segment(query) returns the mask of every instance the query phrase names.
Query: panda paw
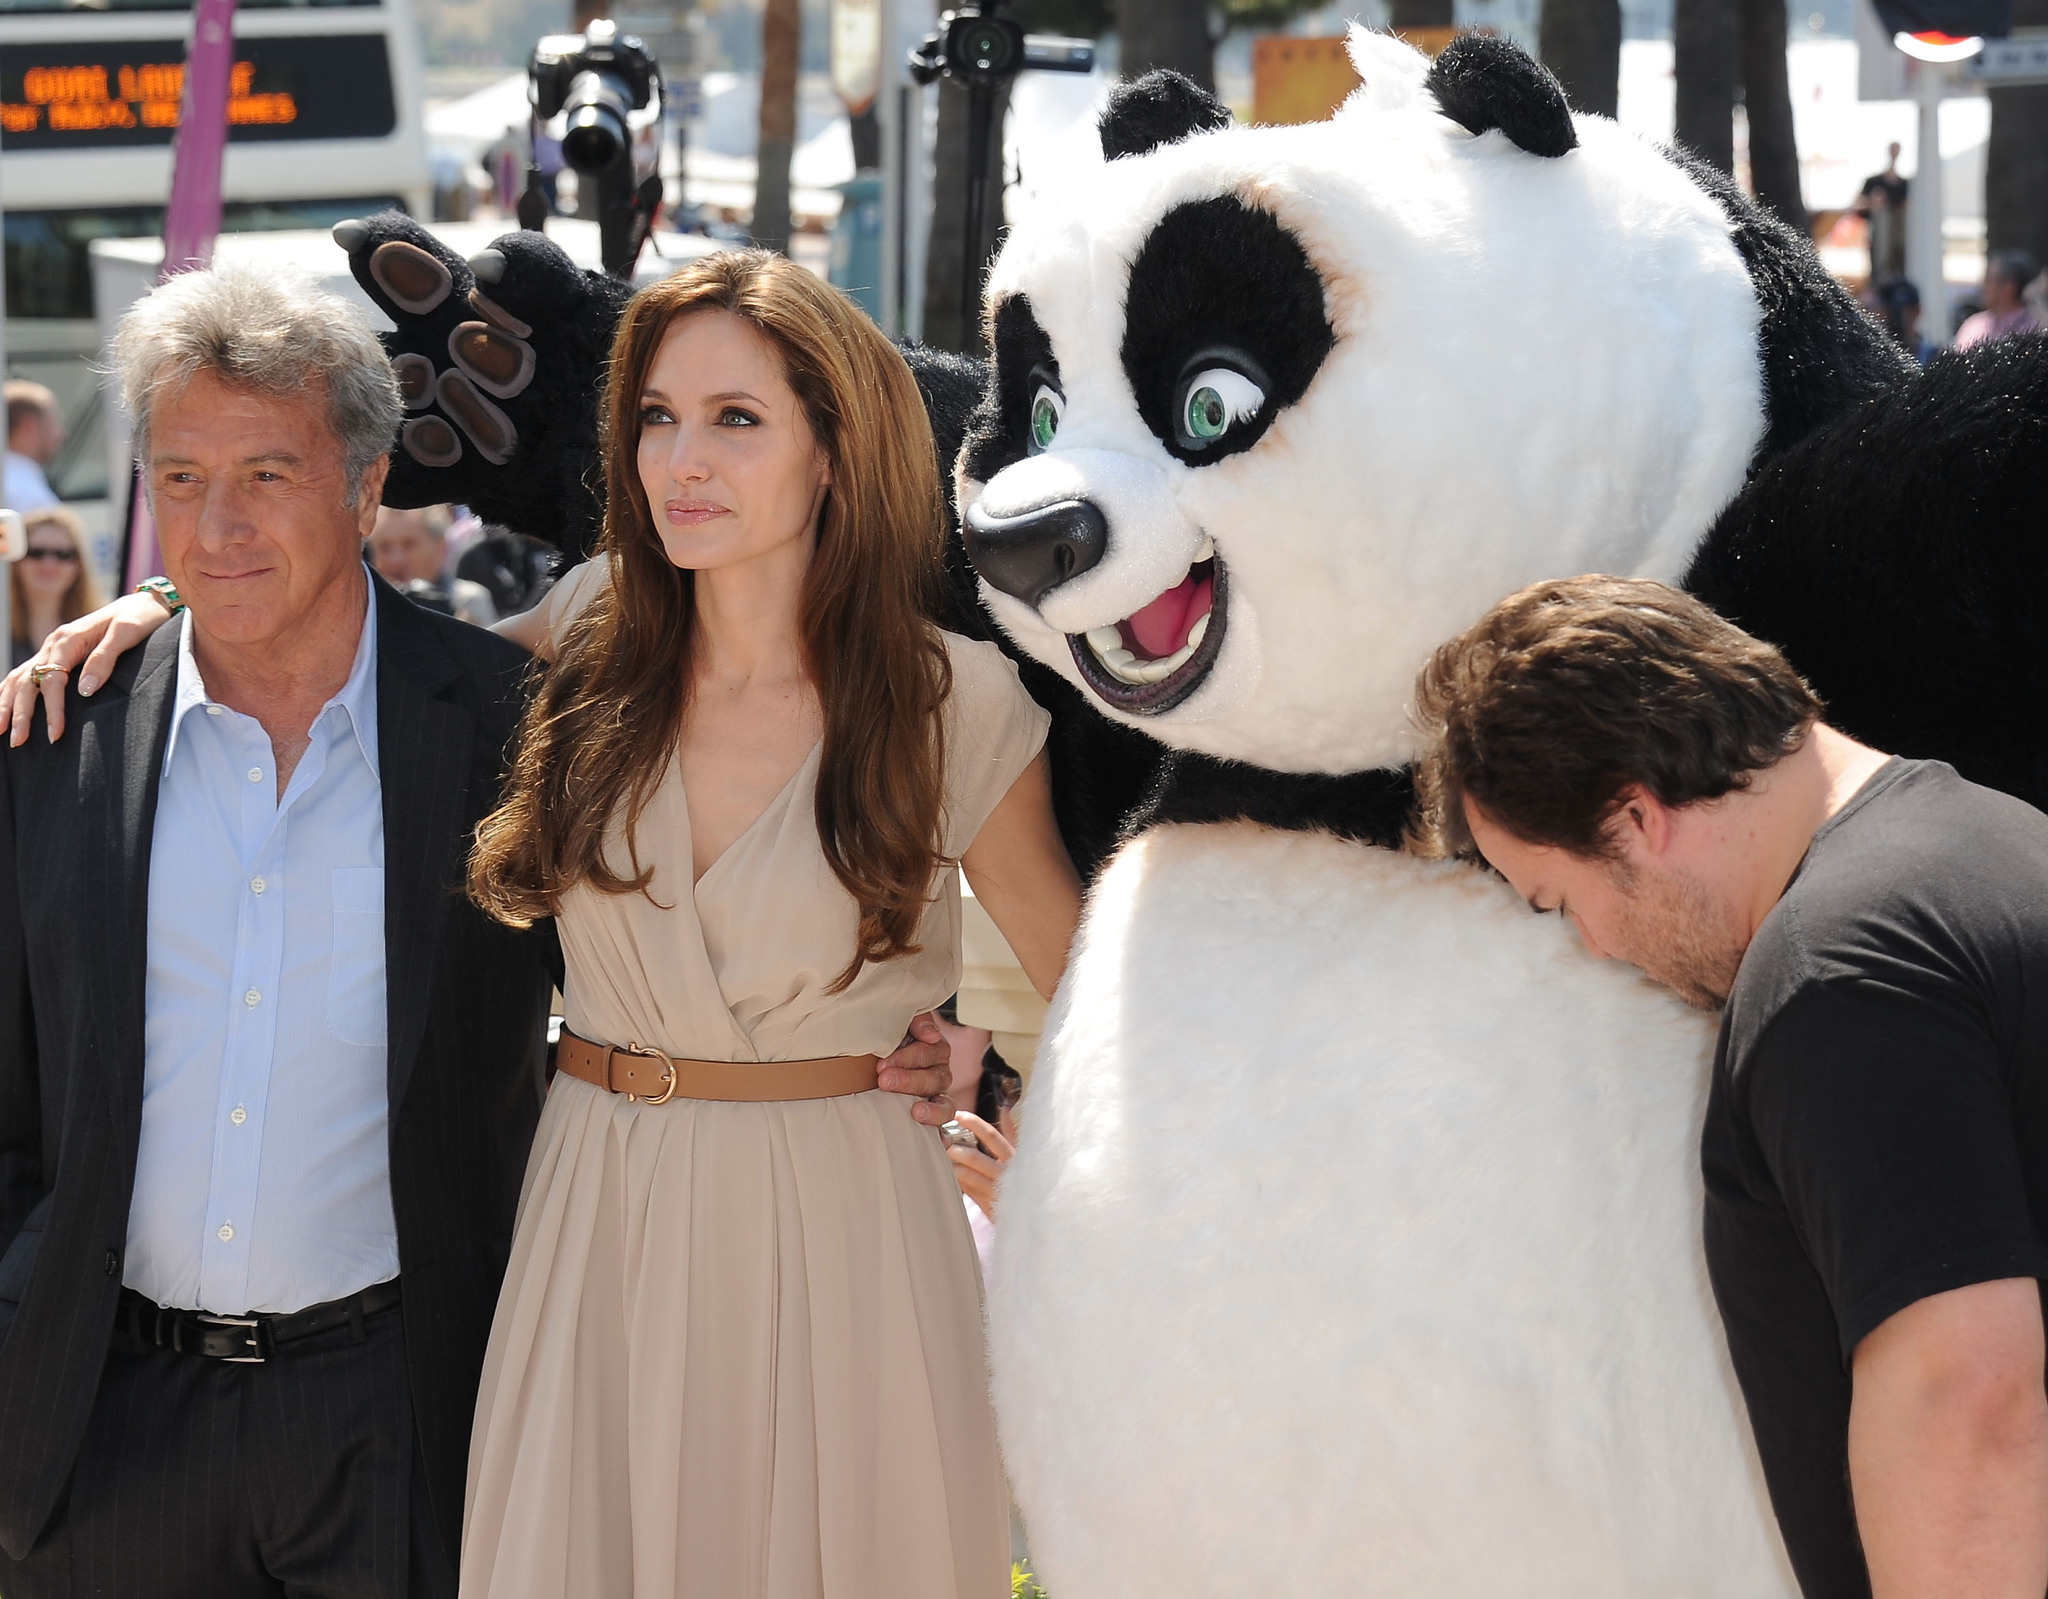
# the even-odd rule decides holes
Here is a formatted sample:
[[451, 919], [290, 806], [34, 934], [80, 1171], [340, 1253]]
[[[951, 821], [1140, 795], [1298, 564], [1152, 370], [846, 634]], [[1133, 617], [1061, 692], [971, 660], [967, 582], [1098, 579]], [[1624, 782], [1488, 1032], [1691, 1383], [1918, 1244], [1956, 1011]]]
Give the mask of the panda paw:
[[406, 410], [384, 499], [392, 505], [466, 503], [481, 517], [578, 553], [588, 549], [599, 525], [597, 415], [601, 362], [629, 290], [612, 279], [582, 271], [540, 233], [510, 233], [466, 263], [414, 220], [393, 212], [338, 224], [333, 231], [360, 286], [396, 326], [385, 338]]

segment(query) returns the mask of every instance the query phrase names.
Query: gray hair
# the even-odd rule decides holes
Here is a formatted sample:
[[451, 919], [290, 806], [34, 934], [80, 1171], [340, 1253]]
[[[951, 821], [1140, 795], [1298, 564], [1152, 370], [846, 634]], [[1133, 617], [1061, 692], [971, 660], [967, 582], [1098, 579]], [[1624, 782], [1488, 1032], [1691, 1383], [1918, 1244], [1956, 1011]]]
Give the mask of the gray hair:
[[281, 398], [324, 388], [331, 427], [345, 454], [346, 506], [356, 506], [364, 474], [376, 458], [391, 449], [403, 413], [399, 392], [387, 355], [357, 307], [299, 275], [233, 264], [179, 274], [150, 291], [123, 316], [111, 345], [111, 369], [133, 422], [134, 455], [147, 465], [152, 411], [158, 399], [174, 395], [203, 370], [234, 386]]

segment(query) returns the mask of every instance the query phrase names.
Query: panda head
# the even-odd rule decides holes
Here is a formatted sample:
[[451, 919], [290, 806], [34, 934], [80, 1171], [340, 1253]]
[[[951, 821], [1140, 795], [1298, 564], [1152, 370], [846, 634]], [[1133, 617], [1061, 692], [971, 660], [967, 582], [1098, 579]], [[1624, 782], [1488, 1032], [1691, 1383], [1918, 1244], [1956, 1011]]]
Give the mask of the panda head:
[[1469, 37], [1431, 63], [1398, 41], [1354, 29], [1350, 48], [1364, 84], [1328, 123], [1243, 129], [1185, 80], [1141, 79], [1104, 113], [1104, 158], [1013, 229], [989, 281], [993, 375], [957, 469], [965, 536], [990, 611], [1021, 648], [1068, 678], [1103, 712], [1172, 746], [1288, 772], [1351, 771], [1403, 763], [1414, 751], [1405, 706], [1426, 653], [1508, 591], [1544, 576], [1598, 570], [1677, 578], [1705, 525], [1739, 487], [1767, 423], [1756, 294], [1725, 208], [1667, 154], [1602, 119], [1570, 116], [1554, 79], [1509, 44]]

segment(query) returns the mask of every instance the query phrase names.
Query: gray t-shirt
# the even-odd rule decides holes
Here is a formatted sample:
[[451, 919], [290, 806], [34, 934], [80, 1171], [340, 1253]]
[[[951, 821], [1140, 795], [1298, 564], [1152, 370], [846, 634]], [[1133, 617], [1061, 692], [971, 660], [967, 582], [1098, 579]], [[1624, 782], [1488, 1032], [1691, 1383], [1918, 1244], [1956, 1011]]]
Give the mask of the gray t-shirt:
[[2020, 800], [1965, 782], [1947, 764], [1892, 759], [1815, 836], [1804, 860], [1746, 952], [1723, 1018], [1703, 1141], [1706, 1259], [1787, 1548], [1807, 1599], [1866, 1599], [1870, 1591], [1848, 1485], [1849, 1360], [1857, 1343], [1892, 1314], [1921, 1298], [1985, 1280], [2048, 1275], [2048, 819]]

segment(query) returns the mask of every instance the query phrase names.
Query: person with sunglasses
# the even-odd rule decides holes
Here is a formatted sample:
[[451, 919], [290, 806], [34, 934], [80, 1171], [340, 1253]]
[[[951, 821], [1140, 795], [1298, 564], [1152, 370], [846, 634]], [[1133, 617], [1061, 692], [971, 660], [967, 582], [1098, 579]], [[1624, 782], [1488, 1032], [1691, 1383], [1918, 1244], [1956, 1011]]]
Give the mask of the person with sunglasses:
[[35, 654], [53, 629], [98, 608], [103, 602], [89, 564], [83, 558], [83, 528], [75, 514], [61, 507], [48, 507], [29, 512], [24, 518], [26, 551], [12, 570], [12, 643], [10, 665], [19, 665]]

